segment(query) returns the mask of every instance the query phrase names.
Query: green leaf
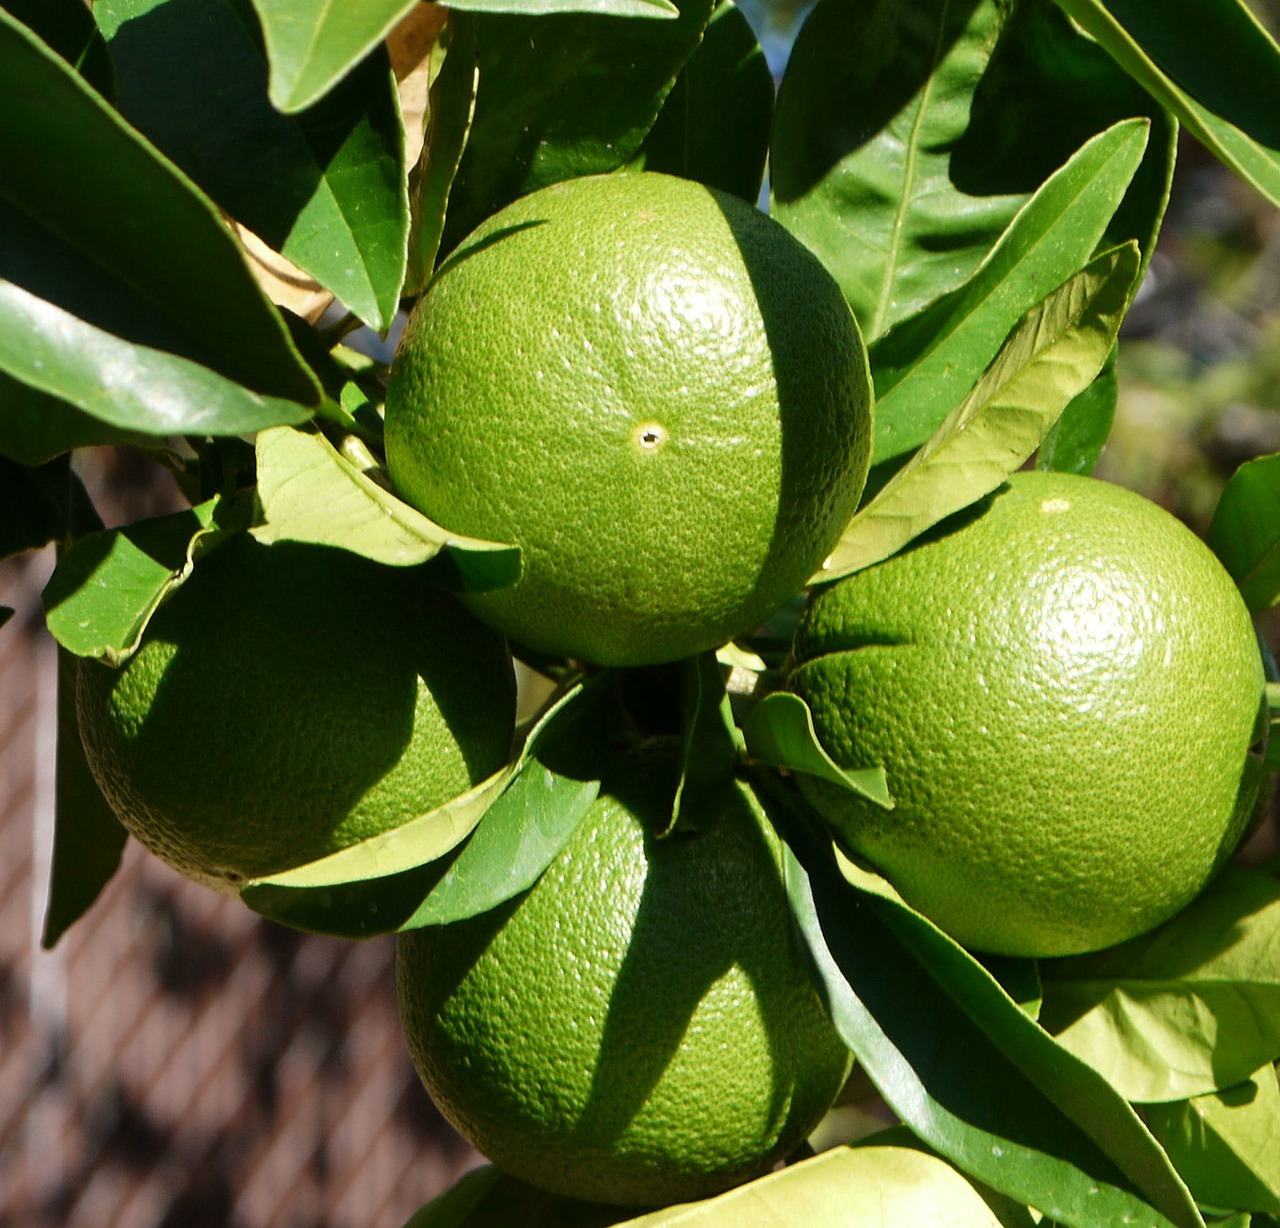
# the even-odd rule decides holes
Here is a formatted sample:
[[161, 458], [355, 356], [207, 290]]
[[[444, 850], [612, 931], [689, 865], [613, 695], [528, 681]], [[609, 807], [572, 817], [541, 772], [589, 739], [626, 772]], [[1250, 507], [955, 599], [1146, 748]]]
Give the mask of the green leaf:
[[465, 23], [473, 26], [479, 75], [472, 130], [452, 186], [441, 250], [446, 255], [480, 222], [516, 198], [548, 184], [573, 177], [617, 170], [633, 159], [682, 67], [697, 47], [710, 15], [713, 0], [683, 0], [680, 17], [669, 21], [622, 21], [596, 14], [553, 14], [545, 16], [466, 14]]
[[1280, 1092], [1274, 1067], [1268, 1063], [1247, 1080], [1223, 1091], [1176, 1103], [1145, 1105], [1139, 1111], [1182, 1175], [1198, 1202], [1206, 1206], [1280, 1214]]
[[1114, 345], [1099, 375], [1089, 387], [1075, 396], [1042, 441], [1036, 460], [1036, 469], [1088, 475], [1092, 473], [1109, 436], [1118, 403], [1118, 383], [1116, 369], [1118, 346]]
[[801, 30], [779, 93], [771, 158], [774, 215], [819, 254], [844, 289], [869, 342], [970, 279], [1031, 194], [1095, 135], [1125, 119], [1146, 117], [1153, 133], [1138, 175], [1101, 186], [1058, 223], [1066, 242], [1086, 244], [1079, 256], [1056, 255], [1050, 243], [1032, 257], [1058, 269], [1009, 320], [1009, 325], [1048, 289], [1079, 268], [1104, 232], [1109, 247], [1135, 238], [1149, 256], [1167, 199], [1176, 127], [1156, 104], [1047, 0], [1022, 0], [1014, 6], [989, 0], [823, 0]]
[[1098, 1070], [1130, 1101], [1147, 1102], [1179, 1100], [1229, 1087], [1250, 1077], [1260, 1066], [1280, 1056], [1280, 971], [1273, 956], [1280, 939], [1280, 883], [1259, 871], [1231, 867], [1182, 912], [1154, 931], [1099, 953], [1041, 963], [1044, 986], [1043, 1022], [1062, 1044]]
[[121, 528], [94, 532], [81, 537], [61, 558], [43, 593], [49, 631], [64, 649], [76, 656], [101, 660], [114, 667], [123, 663], [135, 650], [151, 617], [168, 594], [186, 580], [200, 555], [212, 548], [246, 516], [243, 505], [228, 505], [216, 497], [194, 508], [164, 516], [142, 520]]
[[[528, 731], [519, 753], [503, 768], [451, 801], [403, 824], [310, 863], [244, 885], [240, 896], [250, 908], [274, 920], [309, 931], [359, 938], [421, 924], [415, 916], [437, 885], [442, 885], [441, 913], [460, 901], [468, 904], [468, 876], [475, 879], [474, 901], [508, 888], [518, 890], [519, 879], [542, 872], [537, 863], [557, 840], [568, 838], [565, 810], [591, 804], [579, 780], [564, 784], [535, 774], [507, 808], [500, 809], [498, 823], [448, 886], [443, 885], [454, 867], [462, 864], [466, 849], [458, 850], [508, 788], [538, 756], [545, 741], [554, 746], [561, 713], [568, 725], [574, 722], [585, 687], [579, 683], [566, 690]], [[512, 848], [511, 827], [527, 804], [538, 809], [547, 825], [544, 833], [531, 835], [527, 848], [521, 845], [522, 867], [514, 878], [505, 877], [502, 866], [489, 858]], [[538, 799], [540, 789], [552, 796]]]
[[770, 69], [749, 22], [731, 0], [721, 0], [713, 12], [701, 44], [683, 68], [632, 165], [634, 169], [663, 172], [691, 179], [757, 203], [767, 157], [775, 88]]
[[[0, 9], [0, 164], [5, 167], [0, 196], [23, 215], [39, 240], [34, 248], [28, 233], [14, 233], [8, 207], [0, 229], [0, 275], [78, 315], [84, 289], [77, 279], [64, 280], [61, 297], [50, 293], [45, 249], [73, 251], [122, 302], [100, 294], [99, 312], [113, 318], [145, 309], [151, 332], [156, 316], [176, 342], [174, 348], [261, 394], [311, 403], [318, 399], [318, 384], [295, 350], [280, 316], [259, 290], [237, 244], [212, 203], [135, 132], [61, 60]], [[112, 327], [128, 339], [149, 345], [153, 340]], [[30, 382], [1, 358], [0, 367]], [[6, 320], [0, 334], [10, 334], [15, 324]]]
[[815, 732], [811, 710], [803, 698], [790, 692], [779, 691], [768, 695], [753, 708], [743, 728], [747, 752], [758, 761], [795, 772], [804, 772], [851, 790], [887, 809], [892, 809], [894, 804], [888, 789], [886, 773], [882, 766], [847, 771], [837, 765], [822, 746]]
[[970, 393], [1016, 325], [1045, 298], [1046, 288], [1058, 287], [1086, 266], [1142, 159], [1147, 140], [1146, 120], [1127, 120], [1092, 139], [1046, 181], [1015, 218], [973, 277], [962, 287], [900, 325], [870, 348], [876, 393], [874, 464], [882, 465], [919, 447]]
[[1061, 7], [1213, 153], [1275, 203], [1280, 203], [1280, 48], [1242, 0], [1173, 0], [1155, 7], [1145, 0], [1057, 0]]
[[144, 436], [106, 424], [57, 398], [41, 392], [0, 373], [0, 455], [27, 466], [39, 466], [78, 447], [144, 441]]
[[391, 70], [384, 50], [369, 57], [328, 97], [299, 114], [284, 115], [271, 106], [267, 96], [267, 65], [256, 22], [243, 0], [97, 0], [93, 15], [109, 40], [117, 75], [117, 105], [122, 115], [179, 165], [234, 218], [334, 293], [348, 309], [376, 330], [386, 330], [393, 320], [404, 275], [408, 216], [402, 133]]
[[[262, 25], [270, 66], [270, 97], [274, 106], [285, 112], [301, 111], [326, 93], [382, 40], [394, 24], [411, 11], [416, 0], [363, 0], [358, 4], [335, 4], [327, 0], [252, 0]], [[529, 14], [581, 11], [627, 16], [670, 16], [671, 8], [666, 0], [466, 0], [450, 8]]]
[[97, 328], [15, 284], [0, 280], [0, 366], [24, 385], [67, 404], [111, 428], [105, 441], [74, 414], [60, 414], [53, 434], [29, 418], [50, 403], [25, 404], [18, 397], [17, 414], [0, 422], [0, 451], [29, 455], [90, 441], [106, 443], [115, 432], [134, 432], [160, 436], [188, 434], [236, 435], [283, 423], [299, 423], [309, 418], [309, 410], [295, 402], [258, 394], [182, 356], [132, 343]]
[[128, 835], [100, 791], [85, 759], [77, 722], [75, 696], [77, 659], [62, 649], [58, 649], [57, 740], [55, 775], [55, 829], [49, 890], [41, 942], [44, 949], [51, 949], [68, 929], [87, 911], [118, 868]]
[[839, 1146], [705, 1201], [675, 1206], [625, 1221], [627, 1228], [722, 1228], [737, 1224], [767, 1225], [771, 1228], [811, 1228], [815, 1225], [837, 1225], [841, 1228], [914, 1228], [945, 1224], [947, 1228], [1001, 1228], [1001, 1221], [970, 1182], [945, 1161], [926, 1152], [899, 1146], [867, 1145], [857, 1147]]
[[1097, 377], [1110, 353], [1133, 290], [1140, 257], [1135, 244], [1129, 244], [1099, 256], [1026, 315], [965, 402], [948, 417], [933, 436], [851, 520], [839, 544], [811, 583], [831, 581], [886, 559], [930, 527], [992, 491], [1029, 458], [1068, 403]]
[[[798, 826], [787, 825], [787, 877], [795, 917], [812, 955], [837, 1028], [892, 1110], [921, 1140], [969, 1176], [1018, 1201], [1035, 1206], [1050, 1220], [1077, 1228], [1113, 1228], [1118, 1224], [1202, 1228], [1202, 1220], [1166, 1164], [1160, 1172], [1160, 1152], [1153, 1144], [1140, 1173], [1125, 1173], [983, 1030], [965, 1008], [925, 970], [883, 914], [840, 876], [827, 845], [819, 845]], [[1128, 1182], [1141, 1180], [1160, 1201], [1158, 1212], [1131, 1191]], [[1029, 1029], [1037, 1026], [1010, 1002], [1007, 1018], [1018, 1016]], [[1071, 1097], [1079, 1111], [1083, 1088]], [[1117, 1149], [1128, 1150], [1134, 1139], [1129, 1136]], [[1107, 1115], [1117, 1117], [1112, 1100]]]
[[612, 1228], [630, 1220], [635, 1211], [559, 1197], [529, 1185], [493, 1166], [484, 1166], [468, 1173], [412, 1216], [403, 1228], [510, 1228], [514, 1224], [524, 1228]]
[[1057, 1044], [1008, 994], [989, 970], [926, 918], [908, 906], [888, 883], [877, 874], [853, 864], [837, 851], [836, 861], [844, 879], [865, 894], [867, 904], [878, 913], [918, 961], [1008, 1059], [1069, 1118], [1085, 1132], [1149, 1198], [1175, 1219], [1187, 1213], [1189, 1202], [1177, 1176], [1129, 1104], [1093, 1068]]
[[419, 907], [400, 929], [446, 924], [478, 915], [511, 899], [533, 886], [578, 828], [599, 793], [599, 781], [579, 781], [552, 771], [533, 757], [490, 807], [455, 860]]
[[2, 0], [0, 6], [34, 33], [73, 68], [104, 97], [111, 98], [115, 92], [112, 61], [104, 40], [98, 31], [89, 8], [80, 0]]
[[1280, 603], [1280, 453], [1254, 459], [1241, 465], [1224, 488], [1207, 533], [1207, 542], [1236, 581], [1251, 611], [1256, 614]]
[[444, 52], [444, 61], [430, 86], [423, 148], [417, 165], [410, 172], [409, 189], [412, 212], [405, 293], [419, 294], [430, 278], [440, 248], [451, 190], [471, 130], [478, 84], [478, 69], [474, 24], [464, 21], [448, 21], [432, 53]]
[[519, 577], [520, 553], [516, 546], [484, 542], [450, 533], [404, 503], [344, 458], [322, 434], [282, 427], [261, 432], [257, 438], [258, 496], [265, 522], [251, 531], [263, 543], [290, 540], [340, 547], [382, 563], [399, 566], [417, 565], [440, 555], [449, 563], [462, 587], [471, 592], [508, 586]]
[[737, 766], [739, 755], [738, 735], [721, 667], [715, 651], [708, 651], [680, 661], [681, 739], [680, 772], [669, 824], [664, 835], [675, 829], [695, 832], [701, 826], [700, 817]]

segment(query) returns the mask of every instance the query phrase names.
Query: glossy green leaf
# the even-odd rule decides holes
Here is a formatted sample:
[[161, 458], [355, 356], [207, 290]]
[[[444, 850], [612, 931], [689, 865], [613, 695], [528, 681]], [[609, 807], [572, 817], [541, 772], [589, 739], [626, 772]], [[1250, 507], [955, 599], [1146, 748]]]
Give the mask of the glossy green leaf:
[[1098, 257], [1026, 315], [965, 402], [947, 418], [934, 435], [852, 519], [841, 540], [812, 583], [837, 579], [889, 557], [927, 529], [993, 490], [1032, 455], [1067, 404], [1096, 378], [1110, 353], [1133, 290], [1139, 262], [1137, 245], [1129, 244]]
[[195, 180], [223, 209], [331, 291], [356, 315], [378, 331], [392, 323], [404, 274], [408, 215], [402, 133], [391, 70], [384, 51], [368, 57], [325, 99], [297, 115], [281, 115], [267, 98], [267, 65], [256, 23], [244, 0], [97, 0], [93, 15], [109, 40], [117, 77], [117, 105], [122, 115]]
[[[281, 318], [259, 290], [238, 245], [211, 202], [137, 134], [62, 60], [0, 10], [0, 161], [5, 168], [0, 197], [36, 223], [37, 230], [53, 248], [70, 247], [129, 299], [157, 313], [180, 343], [176, 351], [215, 367], [220, 374], [265, 395], [307, 402], [318, 400], [318, 386], [295, 350]], [[0, 277], [16, 280], [43, 298], [52, 295], [16, 274], [15, 265], [31, 278], [44, 279], [43, 254], [25, 240], [16, 252], [7, 217], [0, 233]], [[2, 358], [0, 366], [28, 382]], [[13, 324], [4, 322], [0, 334], [10, 334]], [[81, 291], [73, 283], [66, 289], [72, 297]], [[76, 311], [66, 299], [54, 299], [60, 305]]]
[[261, 432], [257, 437], [258, 497], [265, 522], [252, 531], [263, 543], [291, 540], [343, 548], [385, 564], [410, 567], [444, 554], [463, 588], [474, 592], [509, 585], [519, 577], [519, 547], [479, 541], [448, 532], [403, 502], [344, 458], [322, 434], [283, 427]]
[[[888, 921], [842, 878], [829, 852], [799, 827], [788, 826], [787, 874], [794, 915], [809, 948], [838, 1029], [892, 1110], [921, 1140], [969, 1176], [1016, 1200], [1036, 1207], [1054, 1222], [1079, 1228], [1114, 1228], [1117, 1224], [1201, 1228], [1203, 1223], [1186, 1193], [1168, 1173], [1157, 1191], [1164, 1214], [1144, 1202], [1129, 1186], [1140, 1174], [1125, 1174], [983, 1030], [965, 1008], [925, 970]], [[1009, 1016], [1019, 1015], [1029, 1029], [1037, 1026], [1009, 1002]]]
[[759, 198], [768, 149], [774, 98], [774, 82], [767, 62], [749, 22], [731, 0], [721, 0], [713, 12], [701, 44], [683, 68], [632, 165], [636, 169], [668, 173], [732, 193], [754, 204]]
[[906, 904], [881, 876], [856, 865], [837, 852], [836, 861], [845, 880], [864, 894], [864, 898], [928, 972], [1011, 1062], [1115, 1162], [1136, 1187], [1173, 1219], [1186, 1218], [1191, 1204], [1176, 1174], [1132, 1108], [1106, 1080], [1074, 1054], [1061, 1047], [1012, 999], [988, 969], [927, 919]]
[[111, 98], [114, 91], [113, 68], [110, 55], [89, 9], [82, 0], [0, 0], [0, 6], [34, 33], [105, 97]]
[[1148, 136], [1146, 120], [1127, 120], [1092, 139], [1046, 181], [1019, 213], [968, 283], [903, 323], [871, 347], [871, 361], [877, 396], [873, 463], [878, 465], [902, 456], [924, 444], [950, 412], [968, 396], [1019, 321], [1042, 301], [1049, 289], [1062, 285], [1088, 263], [1142, 159]]
[[[185, 358], [165, 351], [134, 344], [95, 327], [13, 283], [0, 280], [0, 367], [26, 386], [58, 400], [115, 429], [108, 436], [131, 431], [159, 436], [182, 434], [232, 435], [256, 431], [273, 425], [306, 421], [310, 412], [299, 403], [259, 394]], [[0, 451], [8, 451], [6, 436], [12, 431], [21, 448], [35, 436], [46, 448], [85, 442], [85, 422], [75, 415], [61, 414], [53, 437], [30, 422], [31, 404], [18, 404], [14, 425], [0, 419]]]
[[1257, 613], [1280, 603], [1280, 453], [1248, 461], [1238, 469], [1224, 488], [1207, 533], [1207, 542], [1236, 581], [1251, 611]]
[[27, 466], [39, 466], [78, 447], [144, 441], [144, 436], [105, 423], [55, 397], [39, 391], [0, 373], [0, 456]]
[[633, 1219], [634, 1211], [559, 1197], [525, 1183], [493, 1166], [484, 1166], [468, 1173], [412, 1216], [404, 1228], [527, 1228], [611, 1228]]
[[199, 558], [248, 515], [243, 505], [228, 507], [218, 497], [185, 511], [140, 521], [117, 529], [102, 530], [84, 535], [62, 556], [43, 593], [49, 631], [64, 649], [76, 656], [100, 660], [116, 667], [135, 651], [150, 618], [168, 594], [187, 579]]
[[516, 198], [548, 184], [581, 175], [610, 172], [625, 166], [635, 156], [684, 64], [698, 45], [712, 9], [712, 0], [683, 0], [679, 18], [667, 21], [624, 21], [596, 14], [554, 14], [538, 17], [476, 13], [464, 17], [473, 27], [478, 60], [478, 88], [470, 136], [452, 186], [441, 250], [446, 255], [480, 222]]
[[[270, 101], [285, 113], [304, 109], [325, 94], [379, 43], [395, 23], [414, 7], [414, 0], [363, 0], [358, 4], [334, 4], [327, 0], [252, 0], [261, 22], [271, 68]], [[668, 0], [465, 0], [449, 7], [519, 14], [537, 14], [576, 11], [625, 16], [670, 16]]]
[[716, 654], [709, 651], [680, 661], [681, 746], [679, 778], [667, 833], [674, 829], [696, 831], [709, 803], [733, 773], [739, 758], [739, 738], [725, 685], [724, 676]]
[[455, 860], [401, 929], [447, 924], [479, 915], [530, 889], [572, 836], [598, 796], [599, 781], [580, 781], [555, 773], [535, 759], [529, 761], [491, 806]]
[[759, 1224], [774, 1228], [916, 1228], [945, 1224], [947, 1228], [1001, 1228], [1001, 1221], [970, 1182], [945, 1161], [926, 1152], [904, 1147], [868, 1145], [857, 1147], [839, 1146], [702, 1202], [674, 1206], [625, 1221], [628, 1228], [722, 1228], [737, 1224]]
[[[413, 919], [431, 893], [463, 859], [460, 847], [526, 766], [532, 766], [545, 741], [554, 742], [561, 713], [571, 723], [584, 687], [578, 683], [564, 692], [528, 731], [521, 748], [507, 765], [459, 796], [403, 824], [307, 864], [246, 884], [239, 893], [246, 904], [262, 915], [297, 928], [355, 938], [394, 931], [419, 922]], [[585, 792], [534, 775], [527, 786], [533, 792], [513, 800], [511, 811], [500, 811], [498, 827], [503, 829], [526, 801], [538, 806], [538, 790], [545, 786], [555, 805], [581, 806]], [[547, 815], [547, 839], [531, 838], [520, 876], [540, 871], [535, 863], [564, 832], [564, 814]], [[504, 886], [500, 866], [471, 859], [465, 870], [478, 880], [477, 896]], [[496, 830], [484, 839], [489, 847], [511, 848], [508, 837], [516, 833]], [[446, 897], [468, 889], [465, 881], [459, 886], [445, 887]]]
[[753, 708], [743, 727], [747, 753], [753, 758], [772, 766], [813, 775], [853, 791], [887, 809], [894, 808], [884, 768], [877, 766], [854, 770], [842, 769], [828, 754], [817, 737], [811, 711], [803, 698], [790, 692], [778, 691], [767, 696]]
[[412, 212], [405, 293], [416, 294], [424, 288], [434, 268], [441, 243], [451, 190], [469, 135], [474, 114], [478, 81], [478, 69], [474, 25], [464, 20], [447, 22], [432, 55], [444, 51], [444, 61], [429, 89], [424, 145], [417, 165], [410, 171], [409, 186]]
[[[969, 280], [1027, 199], [1088, 140], [1124, 119], [1145, 116], [1154, 126], [1141, 171], [1122, 183], [1108, 208], [1084, 201], [1060, 223], [1070, 243], [1087, 242], [1013, 317], [1082, 265], [1103, 232], [1110, 246], [1135, 238], [1149, 255], [1163, 214], [1173, 162], [1175, 125], [1095, 44], [1080, 35], [1049, 1], [927, 0], [823, 0], [802, 28], [779, 93], [771, 160], [774, 215], [819, 254], [844, 289], [870, 342]], [[1054, 262], [1051, 243], [1035, 259]], [[1092, 240], [1078, 228], [1100, 226]]]
[[1096, 954], [1043, 962], [1044, 996], [1042, 1019], [1060, 1043], [1097, 1069], [1130, 1101], [1145, 1102], [1179, 1100], [1227, 1088], [1246, 1079], [1263, 1064], [1280, 1057], [1280, 971], [1274, 953], [1280, 941], [1280, 884], [1260, 871], [1229, 867], [1195, 902], [1157, 930]]
[[1205, 1206], [1280, 1214], [1280, 1092], [1274, 1067], [1268, 1063], [1246, 1081], [1216, 1093], [1174, 1103], [1142, 1106], [1140, 1113], [1180, 1171], [1198, 1202]]
[[1091, 385], [1073, 398], [1042, 442], [1036, 460], [1036, 469], [1091, 475], [1111, 431], [1118, 402], [1118, 382], [1116, 370], [1118, 347], [1114, 345], [1101, 372]]
[[1275, 203], [1280, 203], [1280, 48], [1242, 0], [1173, 0], [1155, 7], [1144, 0], [1056, 0], [1059, 4], [1164, 106], [1171, 110], [1206, 147]]
[[75, 695], [77, 658], [60, 648], [58, 652], [57, 741], [55, 772], [55, 823], [51, 873], [41, 942], [44, 949], [51, 949], [65, 932], [88, 910], [118, 868], [128, 835], [100, 791], [85, 759], [77, 724]]

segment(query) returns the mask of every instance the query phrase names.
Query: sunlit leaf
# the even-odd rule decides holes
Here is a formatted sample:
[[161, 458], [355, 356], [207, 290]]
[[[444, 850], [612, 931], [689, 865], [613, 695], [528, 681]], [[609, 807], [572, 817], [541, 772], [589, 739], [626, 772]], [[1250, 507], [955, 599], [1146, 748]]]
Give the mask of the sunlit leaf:
[[135, 650], [150, 619], [167, 595], [189, 576], [199, 556], [247, 520], [247, 506], [226, 506], [218, 497], [189, 510], [84, 535], [64, 554], [43, 593], [50, 634], [70, 653], [120, 666]]
[[[0, 277], [130, 340], [149, 346], [160, 328], [173, 343], [165, 347], [214, 367], [220, 374], [265, 395], [315, 402], [319, 388], [299, 357], [280, 318], [258, 288], [236, 242], [212, 203], [131, 128], [63, 61], [0, 9], [0, 161], [0, 203], [8, 202], [0, 236]], [[93, 287], [95, 316], [85, 315], [83, 275], [61, 279], [55, 296], [50, 282], [69, 257], [72, 252], [102, 285]], [[136, 316], [147, 335], [129, 332], [122, 324]], [[0, 366], [28, 382], [22, 373], [0, 359]], [[15, 325], [4, 322], [0, 334], [11, 334]]]
[[375, 329], [385, 330], [393, 319], [404, 274], [408, 213], [402, 138], [392, 78], [385, 52], [367, 57], [330, 96], [302, 112], [284, 116], [267, 98], [267, 62], [255, 22], [245, 20], [239, 0], [97, 0], [93, 15], [108, 38], [116, 68], [118, 108], [122, 114], [193, 178], [219, 205], [273, 249], [335, 293], [345, 306]]
[[345, 458], [321, 434], [284, 427], [257, 435], [258, 495], [265, 522], [252, 531], [264, 543], [289, 540], [339, 547], [386, 564], [411, 567], [446, 553], [464, 588], [474, 592], [509, 585], [519, 577], [519, 547], [475, 540], [448, 532], [400, 500]]
[[834, 580], [888, 558], [928, 528], [994, 490], [1032, 455], [1067, 404], [1096, 378], [1112, 348], [1131, 295], [1138, 266], [1137, 245], [1130, 244], [1100, 256], [1029, 312], [965, 402], [941, 425], [935, 434], [851, 521], [842, 538], [812, 583]]
[[1144, 120], [1127, 120], [1092, 139], [1046, 181], [1011, 223], [973, 277], [964, 286], [904, 322], [870, 348], [876, 395], [874, 464], [882, 465], [924, 444], [950, 412], [968, 396], [1017, 323], [1044, 299], [1047, 289], [1061, 285], [1086, 266], [1143, 158], [1148, 126]]
[[767, 696], [753, 708], [743, 728], [747, 752], [754, 758], [772, 766], [813, 775], [855, 792], [887, 809], [893, 808], [884, 767], [875, 766], [854, 770], [842, 769], [829, 755], [817, 737], [811, 711], [803, 698], [795, 694], [779, 691]]
[[1218, 1092], [1175, 1103], [1144, 1105], [1139, 1111], [1202, 1205], [1280, 1214], [1280, 1092], [1274, 1067], [1267, 1063], [1248, 1080]]
[[1251, 611], [1258, 613], [1280, 602], [1280, 453], [1248, 461], [1238, 469], [1224, 488], [1205, 539], [1236, 581]]

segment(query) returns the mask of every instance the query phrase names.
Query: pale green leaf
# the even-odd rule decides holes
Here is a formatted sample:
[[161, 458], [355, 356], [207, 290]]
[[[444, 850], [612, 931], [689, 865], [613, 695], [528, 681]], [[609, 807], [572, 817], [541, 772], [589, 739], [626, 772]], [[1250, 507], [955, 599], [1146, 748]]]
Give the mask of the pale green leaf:
[[971, 391], [1016, 324], [1044, 298], [1046, 287], [1060, 286], [1090, 260], [1142, 160], [1148, 137], [1148, 121], [1134, 118], [1116, 125], [1090, 140], [1033, 195], [1012, 222], [967, 284], [903, 323], [871, 347], [871, 359], [876, 391], [874, 464], [891, 460], [919, 447]]
[[1102, 1073], [1128, 1099], [1139, 1103], [1178, 1100], [1227, 1088], [1246, 1079], [1263, 1064], [1280, 1057], [1280, 883], [1256, 870], [1228, 867], [1199, 899], [1158, 929], [1103, 952], [1041, 963], [1044, 997], [1041, 1019], [1063, 1045]]
[[1267, 1063], [1248, 1080], [1218, 1092], [1175, 1103], [1144, 1105], [1139, 1112], [1170, 1156], [1200, 1205], [1280, 1214], [1280, 1092], [1274, 1067]]
[[829, 582], [888, 558], [928, 528], [994, 490], [1032, 455], [1067, 404], [1093, 381], [1105, 363], [1130, 300], [1139, 263], [1137, 244], [1129, 244], [1101, 255], [1026, 315], [968, 398], [944, 421], [935, 434], [851, 521], [838, 545], [811, 583]]
[[971, 1183], [947, 1162], [928, 1153], [904, 1147], [871, 1145], [859, 1147], [837, 1147], [705, 1201], [674, 1206], [622, 1222], [629, 1228], [727, 1228], [757, 1224], [764, 1228], [889, 1228], [1001, 1228], [1001, 1222]]
[[1205, 539], [1235, 580], [1252, 612], [1258, 613], [1280, 602], [1280, 453], [1251, 460], [1240, 467], [1224, 488]]
[[448, 532], [400, 500], [341, 455], [322, 434], [284, 427], [261, 432], [257, 437], [258, 491], [264, 522], [252, 531], [264, 543], [289, 540], [339, 547], [388, 565], [413, 566], [446, 552], [471, 592], [513, 584], [519, 575], [519, 547], [481, 541]]
[[804, 699], [790, 692], [778, 691], [765, 697], [753, 708], [744, 725], [743, 734], [748, 754], [757, 760], [772, 766], [813, 775], [853, 791], [887, 809], [894, 808], [884, 768], [879, 766], [848, 770], [837, 765], [821, 744], [814, 728], [812, 714]]

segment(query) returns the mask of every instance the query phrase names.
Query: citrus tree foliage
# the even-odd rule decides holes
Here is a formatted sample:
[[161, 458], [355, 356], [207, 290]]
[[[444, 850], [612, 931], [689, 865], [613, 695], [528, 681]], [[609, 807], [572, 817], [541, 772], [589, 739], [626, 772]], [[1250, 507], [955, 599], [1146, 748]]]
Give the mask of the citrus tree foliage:
[[[395, 496], [382, 449], [383, 370], [342, 343], [358, 322], [384, 332], [468, 231], [518, 196], [576, 175], [660, 170], [757, 200], [768, 162], [771, 213], [821, 258], [844, 292], [868, 344], [877, 404], [871, 483], [816, 584], [882, 561], [1025, 465], [1087, 474], [1107, 438], [1116, 402], [1116, 339], [1160, 229], [1182, 127], [1268, 200], [1280, 204], [1280, 50], [1241, 0], [818, 0], [777, 90], [746, 18], [726, 0], [466, 0], [446, 9], [407, 0], [0, 0], [0, 557], [54, 544], [59, 560], [44, 601], [60, 651], [58, 806], [47, 946], [91, 907], [127, 839], [84, 764], [70, 688], [76, 657], [127, 662], [165, 598], [232, 535], [322, 543], [471, 592], [510, 586], [521, 573], [518, 547], [453, 535]], [[476, 1172], [413, 1217], [413, 1228], [517, 1222], [539, 1225], [915, 1224], [1145, 1226], [1270, 1223], [1279, 1215], [1280, 886], [1270, 869], [1232, 870], [1167, 925], [1104, 953], [1043, 961], [972, 956], [819, 834], [789, 774], [810, 773], [891, 808], [893, 787], [878, 764], [839, 768], [820, 745], [804, 701], [775, 691], [789, 613], [758, 633], [661, 675], [677, 695], [681, 744], [669, 828], [697, 829], [700, 799], [730, 772], [749, 774], [786, 843], [789, 901], [835, 1024], [866, 1078], [903, 1124], [858, 1146], [843, 1145], [700, 1204], [623, 1212], [546, 1196], [494, 1168]], [[554, 688], [503, 768], [460, 797], [389, 832], [242, 889], [245, 904], [281, 922], [352, 938], [474, 917], [527, 891], [574, 833], [598, 787], [560, 752], [575, 730], [606, 720], [622, 685], [614, 672], [531, 658]], [[1246, 463], [1225, 490], [1208, 539], [1256, 614], [1280, 602], [1280, 456]], [[128, 445], [174, 473], [189, 510], [106, 530], [75, 474], [75, 448]], [[1259, 740], [1280, 710], [1274, 681]]]

